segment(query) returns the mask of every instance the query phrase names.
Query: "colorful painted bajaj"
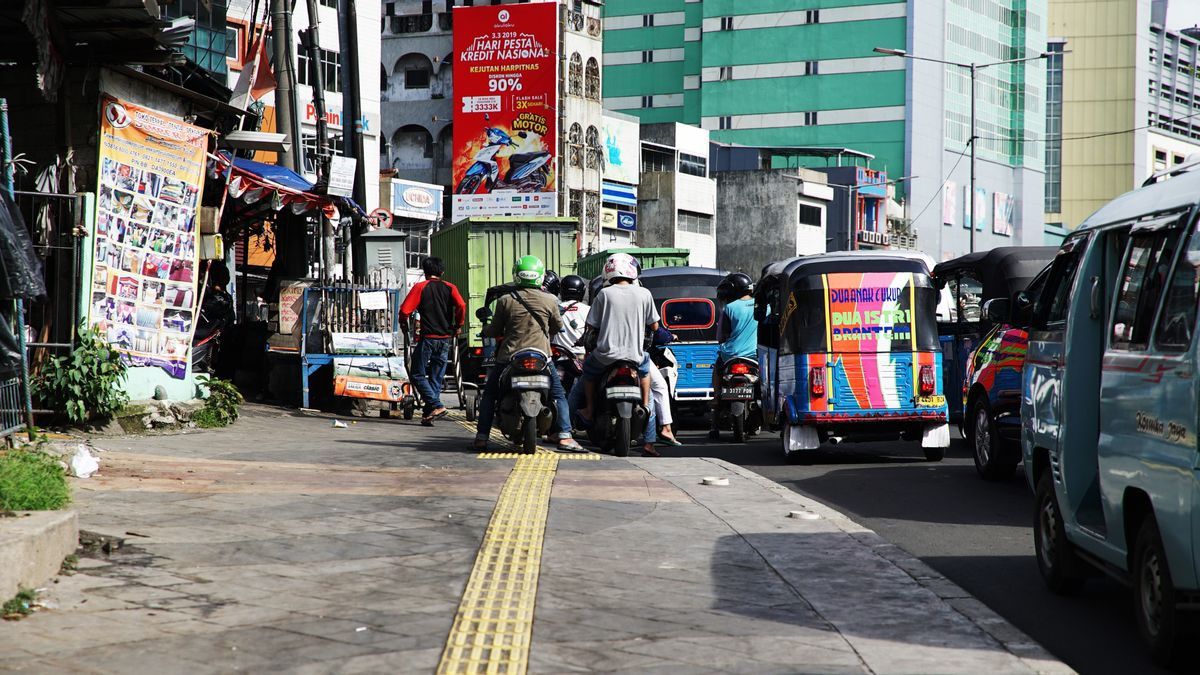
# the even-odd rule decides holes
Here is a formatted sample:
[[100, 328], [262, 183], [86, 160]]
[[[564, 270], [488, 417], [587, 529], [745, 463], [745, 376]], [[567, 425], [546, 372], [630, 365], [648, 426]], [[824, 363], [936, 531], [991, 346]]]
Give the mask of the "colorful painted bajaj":
[[764, 396], [781, 429], [783, 450], [790, 461], [803, 461], [824, 442], [839, 443], [845, 440], [920, 439], [927, 460], [939, 461], [950, 443], [936, 322], [937, 292], [933, 285], [928, 264], [918, 256], [901, 253], [864, 251], [802, 257], [767, 267], [757, 297], [763, 322], [778, 331], [777, 348], [760, 352], [765, 359], [763, 371], [768, 382]]

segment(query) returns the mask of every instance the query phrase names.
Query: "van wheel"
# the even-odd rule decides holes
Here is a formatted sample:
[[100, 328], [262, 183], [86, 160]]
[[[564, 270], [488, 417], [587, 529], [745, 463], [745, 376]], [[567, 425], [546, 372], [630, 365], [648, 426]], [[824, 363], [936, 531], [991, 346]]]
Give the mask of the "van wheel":
[[785, 422], [781, 426], [781, 430], [780, 434], [781, 440], [781, 446], [785, 459], [789, 464], [798, 465], [807, 465], [811, 463], [811, 455], [805, 451], [793, 451], [789, 449], [789, 439], [791, 430], [791, 426]]
[[1180, 634], [1180, 622], [1176, 605], [1176, 593], [1155, 519], [1151, 513], [1145, 517], [1138, 531], [1134, 550], [1132, 576], [1137, 624], [1142, 637], [1149, 649], [1155, 663], [1164, 667], [1171, 666]]
[[979, 474], [984, 480], [993, 481], [1011, 480], [1016, 470], [1017, 461], [1010, 449], [1003, 446], [996, 431], [989, 407], [985, 398], [981, 396], [973, 403], [971, 411], [971, 439], [975, 466]]
[[1061, 511], [1058, 504], [1049, 468], [1038, 482], [1035, 496], [1036, 510], [1034, 526], [1035, 551], [1039, 570], [1046, 586], [1056, 594], [1067, 595], [1077, 592], [1082, 586], [1084, 580], [1080, 571], [1081, 563], [1066, 536]]

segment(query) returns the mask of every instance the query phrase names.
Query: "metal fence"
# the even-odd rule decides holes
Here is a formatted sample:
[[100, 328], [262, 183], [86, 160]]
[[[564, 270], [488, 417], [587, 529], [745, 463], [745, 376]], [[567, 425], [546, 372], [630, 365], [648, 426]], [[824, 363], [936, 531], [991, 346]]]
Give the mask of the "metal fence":
[[80, 285], [83, 273], [82, 237], [82, 198], [78, 195], [15, 191], [15, 200], [29, 228], [35, 251], [43, 261], [47, 295], [44, 300], [26, 303], [26, 320], [31, 332], [28, 343], [30, 364], [35, 371], [51, 354], [69, 352], [73, 345], [80, 322]]

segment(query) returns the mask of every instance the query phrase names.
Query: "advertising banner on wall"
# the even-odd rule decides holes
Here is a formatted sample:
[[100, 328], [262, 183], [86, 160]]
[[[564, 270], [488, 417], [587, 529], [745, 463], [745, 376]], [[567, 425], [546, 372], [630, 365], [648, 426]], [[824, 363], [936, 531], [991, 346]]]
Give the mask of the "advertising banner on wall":
[[558, 3], [544, 3], [454, 8], [454, 51], [453, 180], [452, 220], [478, 216], [556, 216], [556, 147]]
[[971, 192], [970, 186], [966, 184], [963, 188], [964, 198], [964, 216], [963, 225], [964, 229], [970, 229], [973, 222], [977, 231], [984, 231], [988, 224], [988, 218], [991, 211], [987, 197], [987, 191], [983, 188], [975, 188], [974, 213], [969, 213], [972, 209]]
[[635, 184], [639, 183], [640, 165], [640, 123], [605, 115], [603, 119], [602, 138], [605, 150], [604, 179], [627, 184]]
[[398, 179], [391, 179], [391, 213], [398, 216], [430, 221], [435, 221], [441, 218], [443, 186]]
[[102, 100], [99, 152], [99, 180], [88, 322], [133, 366], [159, 366], [175, 379], [183, 379], [187, 374], [197, 302], [197, 237], [196, 216], [205, 172], [208, 131], [168, 115], [109, 97]]
[[956, 194], [957, 194], [957, 184], [953, 181], [948, 181], [943, 185], [942, 206], [942, 210], [943, 224], [949, 226], [956, 225], [958, 218]]
[[1014, 198], [1010, 195], [998, 192], [993, 194], [993, 218], [992, 223], [993, 233], [998, 235], [1009, 236], [1013, 235], [1013, 214], [1015, 202]]

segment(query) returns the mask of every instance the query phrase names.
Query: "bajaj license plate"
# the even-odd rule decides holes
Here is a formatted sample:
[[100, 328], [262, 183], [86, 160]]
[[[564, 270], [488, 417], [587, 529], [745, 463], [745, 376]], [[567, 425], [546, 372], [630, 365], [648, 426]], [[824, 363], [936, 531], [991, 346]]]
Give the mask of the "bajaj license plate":
[[753, 388], [749, 387], [726, 387], [721, 390], [720, 398], [725, 399], [748, 399], [753, 398]]
[[530, 375], [528, 376], [512, 376], [511, 383], [512, 388], [520, 389], [541, 388], [549, 388], [549, 377], [544, 375]]

